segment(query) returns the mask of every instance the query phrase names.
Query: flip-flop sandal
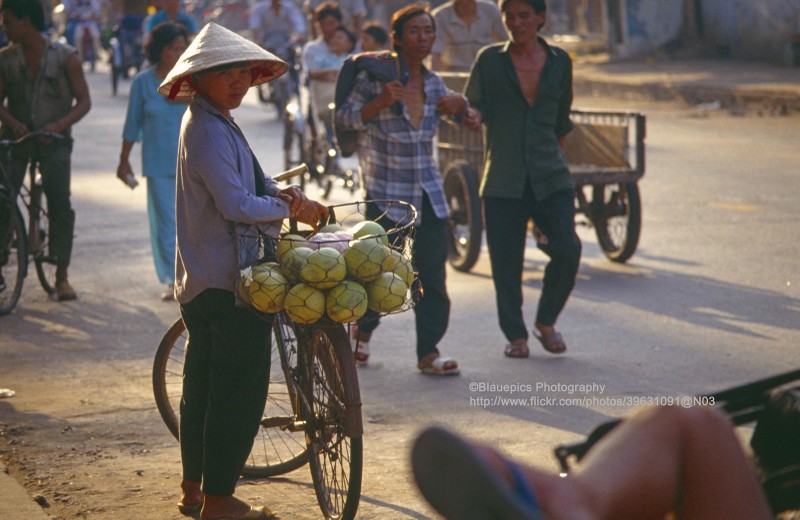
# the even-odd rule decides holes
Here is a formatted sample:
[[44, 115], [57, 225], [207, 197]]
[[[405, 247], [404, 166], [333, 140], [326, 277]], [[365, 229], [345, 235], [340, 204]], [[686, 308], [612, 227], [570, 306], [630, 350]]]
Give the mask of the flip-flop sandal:
[[538, 334], [534, 331], [533, 336], [541, 343], [543, 348], [548, 352], [554, 354], [561, 354], [567, 351], [567, 347], [560, 332], [555, 332], [548, 334]]
[[[430, 365], [420, 366], [418, 365], [419, 370], [424, 374], [445, 376], [458, 375], [460, 372], [456, 360], [449, 357], [439, 356], [431, 361]], [[455, 367], [447, 368], [444, 366], [449, 363], [455, 364]]]
[[180, 513], [187, 516], [190, 516], [201, 511], [203, 504], [202, 500], [201, 502], [194, 504], [185, 504], [182, 502], [178, 502], [177, 505]]
[[504, 356], [511, 358], [529, 358], [529, 349], [528, 345], [521, 345], [507, 344], [504, 349]]
[[546, 520], [541, 512], [523, 470], [513, 462], [505, 460], [514, 480], [513, 486], [500, 475], [463, 439], [441, 428], [431, 428], [422, 432], [414, 443], [412, 454], [412, 465], [414, 477], [422, 493], [434, 508], [448, 519], [459, 520]]
[[214, 520], [264, 520], [274, 518], [276, 517], [276, 514], [266, 507], [261, 507], [255, 508], [251, 507], [249, 511], [242, 516], [236, 518], [230, 517], [224, 517], [213, 519]]

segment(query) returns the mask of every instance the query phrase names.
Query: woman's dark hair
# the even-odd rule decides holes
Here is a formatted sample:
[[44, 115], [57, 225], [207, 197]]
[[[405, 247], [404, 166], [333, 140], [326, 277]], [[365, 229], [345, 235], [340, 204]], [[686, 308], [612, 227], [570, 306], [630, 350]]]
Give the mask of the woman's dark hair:
[[[537, 14], [540, 14], [546, 11], [546, 0], [518, 0], [525, 3], [526, 3], [532, 7]], [[501, 11], [504, 11], [506, 6], [511, 0], [500, 0], [499, 5]], [[544, 22], [537, 27], [537, 30], [544, 26]]]
[[330, 16], [334, 17], [341, 23], [343, 19], [343, 16], [337, 2], [324, 2], [318, 6], [314, 12], [314, 19], [316, 22], [320, 22], [324, 19]]
[[[391, 25], [392, 35], [395, 41], [396, 42], [402, 39], [404, 25], [411, 19], [415, 17], [423, 14], [428, 16], [432, 22], [434, 31], [436, 30], [435, 20], [427, 6], [428, 5], [410, 5], [396, 11], [391, 18]], [[399, 46], [395, 43], [393, 47], [395, 51], [399, 51]]]
[[45, 23], [44, 12], [42, 4], [39, 0], [3, 0], [0, 8], [0, 12], [5, 11], [11, 12], [17, 20], [22, 20], [26, 17], [30, 19], [31, 24], [36, 30], [41, 32], [45, 30]]
[[179, 23], [167, 21], [157, 24], [152, 31], [148, 42], [145, 48], [145, 52], [148, 59], [152, 64], [157, 64], [160, 60], [163, 54], [163, 50], [174, 42], [176, 38], [182, 37], [188, 42], [189, 35], [185, 26]]
[[362, 31], [363, 32], [369, 35], [381, 46], [385, 46], [389, 39], [389, 35], [385, 28], [378, 22], [369, 22], [363, 26]]

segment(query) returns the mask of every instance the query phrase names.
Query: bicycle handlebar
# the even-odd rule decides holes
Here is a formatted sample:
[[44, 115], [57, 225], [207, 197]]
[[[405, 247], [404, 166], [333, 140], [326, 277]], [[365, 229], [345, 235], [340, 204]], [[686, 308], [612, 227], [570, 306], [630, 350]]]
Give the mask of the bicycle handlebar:
[[0, 146], [13, 146], [18, 145], [23, 143], [29, 139], [37, 137], [44, 137], [56, 139], [63, 139], [66, 137], [61, 134], [50, 132], [39, 131], [35, 131], [27, 134], [15, 140], [5, 139], [0, 141]]
[[297, 176], [305, 174], [309, 169], [307, 164], [303, 163], [298, 166], [294, 168], [284, 172], [272, 178], [278, 182], [282, 182], [290, 179]]

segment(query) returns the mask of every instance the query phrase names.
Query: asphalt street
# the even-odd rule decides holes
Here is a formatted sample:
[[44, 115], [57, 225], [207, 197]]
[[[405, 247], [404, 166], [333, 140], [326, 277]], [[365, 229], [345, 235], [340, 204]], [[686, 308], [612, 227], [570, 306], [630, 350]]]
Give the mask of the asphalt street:
[[[551, 451], [558, 444], [576, 440], [597, 424], [642, 403], [685, 402], [684, 397], [732, 386], [799, 366], [800, 296], [797, 187], [799, 117], [736, 117], [722, 111], [705, 112], [684, 104], [583, 97], [576, 100], [575, 107], [643, 110], [648, 115], [647, 172], [640, 184], [644, 210], [643, 236], [636, 254], [626, 265], [609, 262], [601, 253], [592, 230], [581, 226], [584, 254], [575, 291], [558, 324], [570, 346], [567, 355], [552, 357], [533, 345], [531, 359], [513, 361], [502, 356], [504, 340], [497, 325], [488, 256], [485, 250], [471, 274], [448, 271], [448, 285], [453, 305], [449, 331], [439, 349], [459, 360], [462, 375], [446, 379], [422, 376], [415, 368], [412, 312], [386, 318], [374, 337], [371, 365], [359, 371], [365, 423], [365, 475], [360, 517], [368, 519], [431, 518], [432, 512], [414, 491], [407, 462], [409, 444], [420, 427], [436, 422], [494, 444], [523, 461], [557, 470]], [[150, 255], [145, 189], [131, 190], [114, 177], [126, 104], [125, 85], [120, 95], [112, 98], [107, 74], [89, 74], [93, 111], [75, 129], [73, 198], [78, 217], [71, 279], [80, 299], [63, 305], [47, 300], [31, 275], [15, 314], [0, 318], [0, 387], [12, 387], [18, 395], [0, 402], [0, 422], [6, 437], [16, 442], [0, 446], [0, 454], [18, 481], [50, 498], [49, 514], [57, 518], [180, 518], [174, 508], [179, 476], [179, 449], [158, 418], [150, 387], [150, 365], [161, 335], [178, 315], [177, 304], [162, 302]], [[284, 518], [319, 518], [306, 469], [269, 482], [243, 481], [239, 493], [249, 499], [264, 500]], [[282, 171], [281, 126], [252, 92], [235, 114], [267, 174]], [[524, 276], [525, 313], [532, 321], [546, 258], [530, 244]], [[138, 146], [132, 155], [134, 169], [140, 173]], [[335, 200], [348, 199], [351, 194], [336, 188]], [[58, 489], [66, 489], [71, 500], [57, 500]]]

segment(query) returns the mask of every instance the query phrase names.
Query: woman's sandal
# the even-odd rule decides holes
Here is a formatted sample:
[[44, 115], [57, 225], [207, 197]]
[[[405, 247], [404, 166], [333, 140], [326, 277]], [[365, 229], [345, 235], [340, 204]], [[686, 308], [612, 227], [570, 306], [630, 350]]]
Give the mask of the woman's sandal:
[[186, 504], [182, 502], [178, 502], [177, 505], [180, 513], [186, 516], [190, 516], [195, 514], [201, 511], [203, 505], [203, 501], [193, 504]]
[[441, 428], [431, 428], [422, 432], [415, 441], [412, 452], [412, 465], [414, 477], [422, 493], [434, 508], [447, 518], [464, 520], [544, 520], [524, 470], [512, 461], [502, 459], [513, 482], [510, 482], [493, 467], [465, 440]]
[[460, 372], [458, 365], [455, 359], [448, 357], [444, 357], [437, 354], [430, 354], [419, 361], [418, 366], [419, 369], [423, 374], [448, 376], [451, 375], [458, 375]]

